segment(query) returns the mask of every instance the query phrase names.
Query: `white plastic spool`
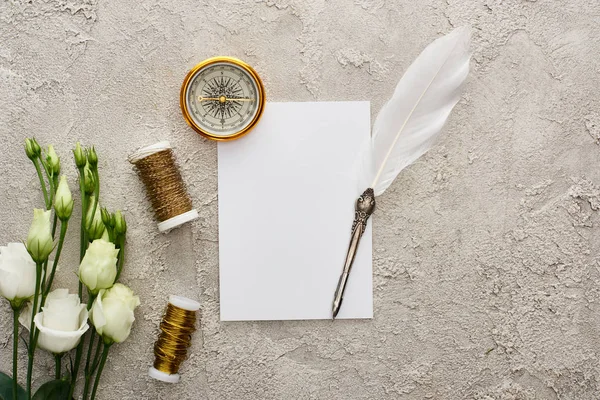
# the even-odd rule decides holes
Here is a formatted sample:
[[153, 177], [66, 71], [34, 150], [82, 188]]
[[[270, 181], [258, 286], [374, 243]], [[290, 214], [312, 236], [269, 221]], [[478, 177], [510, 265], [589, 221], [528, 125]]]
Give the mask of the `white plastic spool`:
[[[199, 217], [198, 211], [194, 209], [158, 223], [158, 228], [160, 232], [166, 232], [188, 222], [195, 220]], [[147, 146], [140, 149], [134, 153], [129, 157], [129, 161], [134, 164], [138, 161], [151, 155], [166, 150], [173, 149], [168, 141], [162, 141], [153, 145]]]
[[[173, 295], [169, 295], [169, 303], [177, 307], [190, 311], [198, 311], [200, 307], [200, 303], [185, 297]], [[160, 371], [153, 367], [150, 367], [148, 372], [149, 376], [153, 378], [164, 382], [171, 383], [178, 383], [180, 380], [180, 374], [168, 374], [164, 372]]]

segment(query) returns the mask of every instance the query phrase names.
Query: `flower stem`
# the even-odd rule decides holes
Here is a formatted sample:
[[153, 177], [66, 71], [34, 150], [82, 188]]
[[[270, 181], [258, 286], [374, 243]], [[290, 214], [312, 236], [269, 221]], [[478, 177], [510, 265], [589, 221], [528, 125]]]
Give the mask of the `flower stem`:
[[[102, 336], [98, 335], [98, 343], [96, 343], [96, 351], [94, 351], [94, 357], [92, 358], [92, 362], [88, 370], [86, 364], [85, 385], [83, 391], [83, 400], [87, 399], [87, 396], [90, 391], [90, 384], [92, 381], [92, 377], [96, 371], [96, 368], [98, 368], [98, 364], [100, 361], [100, 350], [104, 344], [102, 340]], [[92, 345], [93, 336], [90, 340], [90, 349]], [[89, 360], [89, 352], [88, 354], [88, 362]]]
[[54, 174], [47, 163], [43, 160], [42, 156], [40, 154], [39, 158], [42, 165], [46, 174], [49, 186], [50, 186], [50, 191], [49, 195], [50, 205], [52, 205], [55, 192], [55, 183]]
[[100, 188], [99, 176], [97, 168], [96, 168], [93, 173], [95, 183], [94, 196], [93, 208], [92, 209], [91, 218], [89, 222], [89, 225], [87, 225], [87, 228], [90, 228], [93, 222], [94, 218], [97, 208], [99, 200]]
[[117, 244], [119, 249], [118, 259], [117, 266], [117, 274], [115, 279], [115, 283], [118, 280], [121, 274], [124, 262], [125, 256], [125, 235], [123, 234], [118, 236]]
[[[79, 174], [79, 183], [81, 199], [81, 212], [82, 210], [80, 229], [80, 262], [83, 258], [87, 249], [86, 226], [87, 204], [87, 198], [85, 190], [84, 173], [84, 166], [78, 168]], [[72, 399], [77, 382], [77, 378], [83, 352], [84, 340], [81, 340], [76, 349], [75, 361], [74, 361], [71, 373], [71, 385], [68, 397], [68, 399]], [[80, 302], [83, 298], [83, 285], [80, 279], [78, 285], [78, 291]], [[90, 303], [88, 298], [88, 300], [88, 310]]]
[[[82, 399], [86, 399], [89, 392], [91, 379], [94, 371], [94, 362], [92, 358], [92, 351], [94, 346], [95, 336], [95, 331], [93, 328], [91, 331], [87, 357], [85, 369], [85, 384]], [[97, 349], [96, 347], [95, 355], [97, 355], [99, 349], [102, 343], [101, 339], [97, 345]]]
[[[76, 352], [75, 361], [73, 365], [71, 385], [70, 393], [68, 398], [72, 398], [72, 397], [76, 384], [77, 377], [83, 353], [84, 340], [81, 340], [77, 347]], [[88, 291], [87, 310], [89, 311], [91, 307], [96, 296], [89, 292]], [[85, 396], [83, 399], [85, 400]], [[91, 341], [90, 344], [91, 347]]]
[[81, 360], [84, 340], [81, 340], [78, 346], [77, 345], [75, 360], [72, 367], [71, 376], [70, 390], [69, 392], [68, 399], [72, 399], [77, 382], [77, 378], [79, 366]]
[[[84, 177], [84, 169], [82, 166], [79, 170], [79, 181], [81, 197], [81, 205], [82, 213], [81, 217], [80, 234], [80, 263], [83, 258], [87, 247], [86, 228], [87, 202], [86, 197]], [[82, 299], [83, 286], [81, 281], [79, 281], [78, 291], [80, 300]]]
[[[92, 358], [95, 341], [95, 329], [92, 329], [90, 335], [86, 363], [84, 370], [85, 374], [85, 382], [86, 380], [85, 387], [87, 389], [89, 386], [89, 381], [91, 377], [92, 373], [91, 366], [93, 362]], [[86, 398], [87, 391], [84, 388], [84, 394], [83, 398]]]
[[34, 165], [38, 175], [40, 182], [44, 198], [45, 205], [47, 210], [50, 209], [51, 205], [48, 195], [48, 194], [45, 181], [40, 168], [39, 163], [37, 158], [34, 158], [32, 161]]
[[68, 226], [68, 220], [64, 220], [66, 221], [61, 221], [61, 226], [59, 240], [55, 256], [49, 278], [48, 278], [45, 289], [42, 294], [42, 298], [40, 307], [43, 307], [45, 305], [45, 301], [47, 296], [50, 291], [53, 281], [57, 267], [58, 261], [60, 257], [64, 242]]
[[55, 379], [60, 379], [61, 377], [61, 362], [63, 354], [63, 353], [59, 354], [56, 354], [54, 355], [55, 359]]
[[38, 311], [39, 294], [40, 290], [41, 278], [41, 274], [43, 266], [43, 263], [39, 262], [36, 262], [36, 285], [33, 303], [32, 314], [31, 319], [30, 332], [28, 354], [27, 386], [26, 390], [28, 399], [31, 399], [31, 383], [33, 367], [33, 361], [37, 342], [36, 327], [35, 329], [34, 318]]
[[56, 212], [54, 212], [54, 215], [52, 227], [52, 237], [54, 240], [55, 236], [58, 219], [58, 215], [57, 217]]
[[17, 374], [18, 370], [17, 366], [18, 358], [18, 342], [19, 338], [18, 333], [19, 325], [18, 316], [19, 318], [20, 309], [16, 307], [13, 307], [13, 399], [17, 399], [17, 391], [18, 387]]
[[108, 354], [109, 351], [112, 344], [113, 343], [104, 343], [104, 346], [97, 374], [96, 375], [94, 384], [91, 396], [91, 400], [94, 400], [95, 398], [98, 386], [106, 361]]
[[93, 358], [93, 362], [91, 368], [92, 373], [96, 371], [100, 358], [101, 353], [100, 350], [103, 346], [103, 341], [102, 336], [99, 335], [95, 353]]

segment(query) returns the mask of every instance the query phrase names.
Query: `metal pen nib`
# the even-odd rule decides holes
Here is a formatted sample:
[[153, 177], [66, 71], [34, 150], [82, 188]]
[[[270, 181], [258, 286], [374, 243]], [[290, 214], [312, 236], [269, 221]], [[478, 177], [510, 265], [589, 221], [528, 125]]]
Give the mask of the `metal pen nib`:
[[367, 221], [375, 209], [375, 196], [372, 188], [368, 188], [357, 200], [355, 206], [355, 217], [352, 226], [352, 233], [344, 265], [334, 296], [332, 307], [332, 319], [335, 319], [340, 310], [344, 293], [352, 265], [354, 261], [360, 240], [366, 228]]

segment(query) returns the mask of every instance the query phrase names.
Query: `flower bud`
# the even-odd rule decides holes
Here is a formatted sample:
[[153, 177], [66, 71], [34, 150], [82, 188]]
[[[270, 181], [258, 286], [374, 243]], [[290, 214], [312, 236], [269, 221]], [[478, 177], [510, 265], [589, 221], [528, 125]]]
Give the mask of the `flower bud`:
[[73, 151], [75, 162], [76, 165], [78, 169], [83, 168], [86, 164], [87, 161], [85, 153], [81, 146], [79, 142], [77, 142], [76, 145], [75, 149]]
[[45, 262], [52, 251], [54, 247], [54, 245], [51, 233], [51, 226], [50, 222], [51, 210], [45, 211], [41, 209], [34, 209], [34, 218], [28, 234], [26, 247], [33, 260], [39, 263]]
[[55, 212], [58, 217], [61, 221], [65, 221], [70, 218], [73, 210], [73, 203], [72, 195], [67, 182], [65, 175], [62, 175], [57, 189], [54, 204]]
[[135, 320], [134, 313], [135, 308], [140, 305], [139, 297], [134, 295], [134, 291], [122, 284], [116, 283], [113, 287], [107, 290], [101, 290], [95, 300], [90, 311], [89, 317], [98, 334], [102, 336], [104, 341], [109, 343], [113, 342], [120, 343], [126, 340], [130, 334], [132, 325]]
[[95, 198], [93, 195], [89, 199], [89, 206], [88, 211], [86, 217], [87, 231], [90, 241], [102, 238], [105, 228], [101, 215], [101, 209], [99, 205], [97, 207], [94, 215], [92, 215]]
[[27, 157], [31, 160], [33, 160], [39, 156], [41, 152], [41, 149], [38, 143], [33, 139], [26, 138], [25, 143], [25, 149]]
[[92, 242], [86, 251], [85, 255], [81, 262], [79, 269], [79, 278], [82, 283], [85, 284], [89, 291], [96, 294], [101, 289], [106, 289], [111, 287], [114, 283], [117, 273], [117, 257], [119, 250], [115, 248], [114, 244], [102, 239], [97, 239]]
[[91, 148], [87, 149], [87, 160], [90, 165], [92, 168], [92, 169], [96, 168], [98, 163], [98, 159], [97, 154], [94, 147], [92, 146]]
[[127, 225], [125, 219], [120, 210], [119, 210], [115, 213], [114, 217], [115, 225], [114, 224], [115, 231], [117, 235], [123, 235], [126, 233], [127, 229]]
[[84, 185], [85, 193], [89, 195], [93, 194], [95, 190], [95, 178], [88, 164], [84, 168]]
[[46, 163], [50, 171], [56, 176], [60, 173], [60, 160], [54, 149], [52, 145], [49, 145], [48, 148], [47, 152]]
[[107, 228], [113, 228], [115, 224], [114, 215], [111, 214], [106, 208], [102, 208], [101, 211], [101, 215], [102, 221]]
[[39, 155], [41, 154], [41, 148], [39, 144], [35, 138], [32, 138], [33, 146], [36, 154]]

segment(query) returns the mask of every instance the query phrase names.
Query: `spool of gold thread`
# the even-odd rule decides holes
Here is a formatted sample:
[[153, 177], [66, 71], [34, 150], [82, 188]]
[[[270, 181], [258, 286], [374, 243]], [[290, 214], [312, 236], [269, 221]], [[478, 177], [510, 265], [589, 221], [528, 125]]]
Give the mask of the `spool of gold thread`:
[[159, 231], [164, 232], [198, 218], [198, 211], [192, 208], [192, 201], [187, 191], [176, 163], [175, 157], [169, 142], [164, 141], [140, 149], [129, 157], [129, 161], [136, 166], [140, 177], [146, 188], [147, 195], [153, 206], [158, 223]]
[[175, 383], [179, 382], [180, 378], [178, 371], [181, 364], [187, 357], [187, 351], [191, 344], [192, 334], [196, 328], [196, 317], [197, 311], [200, 307], [199, 303], [195, 301], [184, 297], [171, 295], [164, 315], [160, 327], [160, 332], [157, 340], [154, 346], [154, 352], [155, 358], [153, 366], [149, 370], [149, 376], [162, 381], [170, 383]]

